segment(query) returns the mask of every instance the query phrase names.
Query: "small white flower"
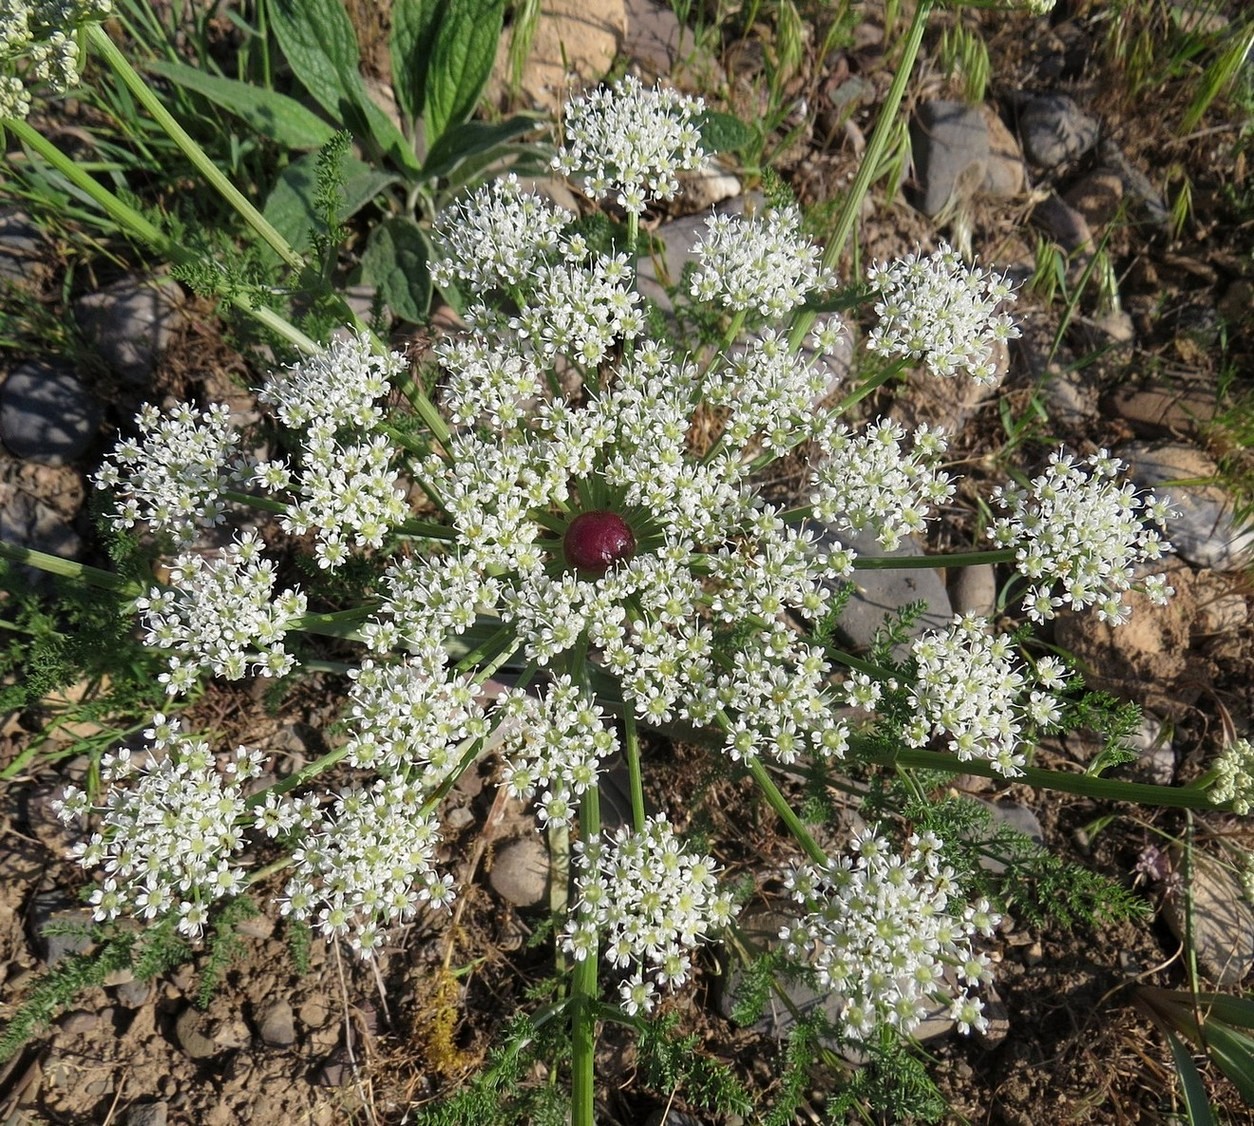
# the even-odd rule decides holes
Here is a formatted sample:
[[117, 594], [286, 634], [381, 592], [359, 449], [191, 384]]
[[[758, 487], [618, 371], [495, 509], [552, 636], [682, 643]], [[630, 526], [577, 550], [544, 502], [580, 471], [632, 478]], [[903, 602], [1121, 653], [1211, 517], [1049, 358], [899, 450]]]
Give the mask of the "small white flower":
[[696, 170], [704, 157], [695, 118], [705, 110], [703, 101], [663, 87], [647, 90], [636, 77], [628, 75], [609, 88], [598, 88], [568, 103], [564, 116], [563, 145], [552, 165], [564, 175], [580, 175], [589, 193], [600, 198], [617, 192], [617, 202], [631, 214], [640, 215], [650, 199], [668, 199], [678, 191], [677, 172]]

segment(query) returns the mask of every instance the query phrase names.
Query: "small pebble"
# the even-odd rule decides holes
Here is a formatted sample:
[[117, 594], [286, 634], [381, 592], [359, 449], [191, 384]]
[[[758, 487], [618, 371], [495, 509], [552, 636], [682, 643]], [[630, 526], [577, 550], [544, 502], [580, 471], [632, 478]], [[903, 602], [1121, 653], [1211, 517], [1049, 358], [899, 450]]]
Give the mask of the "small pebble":
[[293, 1009], [287, 999], [279, 999], [266, 1006], [259, 1019], [259, 1033], [263, 1042], [272, 1047], [288, 1047], [296, 1040]]

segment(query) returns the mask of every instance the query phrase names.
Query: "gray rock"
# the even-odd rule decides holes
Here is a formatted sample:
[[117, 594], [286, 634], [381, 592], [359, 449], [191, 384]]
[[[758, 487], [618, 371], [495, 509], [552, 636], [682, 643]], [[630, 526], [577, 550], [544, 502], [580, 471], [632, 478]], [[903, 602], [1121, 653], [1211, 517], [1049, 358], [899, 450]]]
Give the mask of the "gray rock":
[[1130, 747], [1138, 753], [1137, 771], [1152, 783], [1165, 786], [1171, 785], [1174, 780], [1176, 763], [1170, 730], [1152, 713], [1147, 712], [1142, 715], [1140, 726], [1129, 739]]
[[296, 1038], [293, 1009], [287, 999], [281, 998], [265, 1006], [261, 1013], [258, 1022], [258, 1031], [263, 1043], [273, 1047], [287, 1047], [294, 1043]]
[[712, 208], [741, 194], [742, 186], [738, 178], [712, 158], [707, 158], [696, 172], [685, 173], [680, 176], [682, 206], [685, 211], [705, 213]]
[[991, 620], [995, 616], [998, 590], [995, 568], [990, 563], [952, 569], [948, 590], [954, 613], [966, 615], [977, 615]]
[[178, 1041], [184, 1052], [192, 1059], [208, 1059], [218, 1054], [222, 1049], [208, 1033], [208, 1023], [204, 1014], [191, 1007], [186, 1007], [175, 1021], [175, 1033]]
[[[1239, 984], [1254, 966], [1254, 913], [1244, 900], [1240, 884], [1227, 869], [1194, 849], [1188, 897], [1183, 890], [1168, 897], [1164, 904], [1164, 915], [1171, 930], [1182, 942], [1191, 939], [1200, 971], [1216, 985], [1231, 986]], [[1183, 859], [1177, 855], [1175, 865], [1177, 870], [1183, 869]], [[1188, 908], [1189, 899], [1192, 907], [1190, 920]]]
[[516, 839], [497, 851], [489, 877], [490, 885], [502, 898], [519, 907], [528, 907], [539, 903], [546, 897], [549, 881], [550, 863], [547, 849], [542, 839], [538, 835]]
[[128, 1009], [138, 1009], [146, 1005], [153, 996], [155, 991], [152, 981], [145, 981], [137, 979], [133, 979], [119, 984], [115, 987], [115, 996], [119, 1004]]
[[133, 386], [146, 387], [161, 354], [184, 319], [182, 289], [169, 277], [125, 277], [102, 289], [80, 298], [75, 305], [76, 320], [84, 334], [94, 345], [111, 369]]
[[16, 367], [0, 387], [0, 439], [15, 456], [54, 465], [68, 463], [80, 457], [94, 441], [101, 418], [101, 407], [73, 371], [33, 360]]
[[1032, 210], [1031, 221], [1039, 227], [1065, 251], [1069, 254], [1082, 249], [1091, 250], [1093, 244], [1091, 230], [1083, 215], [1055, 194], [1050, 194]]
[[[38, 893], [32, 897], [28, 911], [28, 934], [32, 951], [48, 966], [53, 966], [69, 955], [88, 951], [92, 947], [91, 939], [84, 932], [91, 924], [91, 912], [77, 906], [64, 892], [55, 890]], [[44, 933], [46, 928], [71, 927], [76, 933], [52, 934]]]
[[910, 125], [911, 149], [914, 172], [915, 188], [911, 202], [927, 216], [938, 215], [951, 200], [957, 202], [972, 196], [985, 182], [990, 151], [988, 128], [980, 109], [959, 102], [933, 100], [921, 103]]
[[1170, 523], [1167, 532], [1174, 549], [1180, 557], [1197, 567], [1221, 571], [1239, 570], [1248, 565], [1254, 542], [1254, 530], [1234, 523], [1232, 501], [1219, 485], [1207, 483], [1215, 479], [1219, 470], [1212, 459], [1192, 446], [1173, 442], [1129, 442], [1118, 448], [1114, 453], [1127, 462], [1127, 475], [1139, 486], [1170, 497], [1172, 505], [1181, 515]]
[[41, 232], [25, 213], [7, 208], [0, 212], [0, 289], [6, 284], [27, 289], [36, 289], [51, 271], [46, 260], [47, 248]]
[[[868, 648], [887, 616], [893, 615], [908, 603], [923, 601], [927, 607], [906, 632], [911, 640], [930, 630], [941, 629], [948, 625], [954, 615], [945, 586], [936, 567], [889, 569], [859, 569], [850, 577], [856, 588], [838, 622], [837, 633], [845, 643], [859, 650]], [[830, 529], [820, 534], [819, 543], [838, 541], [844, 546], [871, 557], [894, 557], [923, 556], [923, 551], [912, 539], [906, 539], [894, 552], [888, 552], [878, 545], [871, 531], [858, 532]], [[908, 645], [901, 645], [896, 652], [897, 657], [906, 657], [909, 651]]]
[[[1033, 811], [1017, 802], [1006, 800], [993, 802], [982, 802], [992, 815], [994, 821], [999, 821], [1029, 838], [1035, 844], [1044, 847], [1043, 829], [1039, 819]], [[994, 874], [1000, 874], [1006, 871], [1007, 864], [999, 858], [985, 855], [980, 858], [980, 866]]]
[[1042, 399], [1050, 420], [1059, 426], [1072, 429], [1087, 428], [1096, 414], [1100, 398], [1100, 390], [1090, 369], [1084, 367], [1062, 366], [1055, 364], [1049, 367], [1046, 378], [1041, 385]]
[[1024, 153], [1031, 162], [1047, 170], [1085, 154], [1097, 144], [1099, 133], [1098, 121], [1084, 113], [1069, 96], [1057, 94], [1049, 94], [1029, 98], [1019, 106], [1018, 125]]
[[164, 1101], [158, 1101], [133, 1105], [129, 1108], [123, 1121], [125, 1126], [167, 1126], [169, 1104]]

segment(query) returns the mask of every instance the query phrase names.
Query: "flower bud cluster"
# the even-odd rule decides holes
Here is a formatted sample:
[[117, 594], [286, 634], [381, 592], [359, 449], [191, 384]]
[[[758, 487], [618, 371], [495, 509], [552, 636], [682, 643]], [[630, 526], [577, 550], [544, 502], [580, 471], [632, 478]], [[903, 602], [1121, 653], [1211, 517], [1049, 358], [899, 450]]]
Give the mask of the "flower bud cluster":
[[184, 402], [165, 415], [153, 405], [145, 405], [135, 417], [141, 438], [119, 441], [95, 477], [95, 487], [116, 489], [117, 508], [111, 524], [118, 530], [131, 528], [141, 521], [168, 535], [181, 544], [192, 541], [199, 528], [222, 523], [226, 506], [223, 494], [243, 483], [245, 475], [227, 407], [217, 404], [198, 414]]
[[947, 749], [962, 761], [985, 760], [1006, 777], [1022, 775], [1026, 759], [1018, 749], [1027, 733], [1050, 729], [1061, 716], [1060, 704], [1051, 691], [1065, 685], [1065, 671], [1060, 661], [1051, 657], [1042, 658], [1031, 672], [1016, 670], [1011, 656], [1012, 642], [1004, 635], [990, 633], [985, 618], [958, 615], [947, 630], [930, 632], [915, 641], [912, 650], [918, 671], [908, 699], [913, 718], [902, 733], [907, 745], [922, 747], [934, 736], [948, 736]]
[[1214, 762], [1213, 767], [1216, 777], [1208, 793], [1210, 800], [1217, 804], [1230, 803], [1234, 812], [1242, 816], [1248, 815], [1254, 806], [1254, 746], [1246, 739], [1238, 739], [1227, 746]]
[[191, 689], [201, 668], [233, 681], [249, 673], [266, 677], [284, 677], [296, 664], [283, 645], [284, 634], [307, 609], [305, 594], [287, 591], [275, 596], [275, 564], [261, 557], [262, 544], [254, 533], [246, 533], [215, 559], [192, 552], [179, 556], [169, 574], [169, 587], [155, 588], [134, 602], [145, 626], [144, 644], [172, 651], [168, 671], [159, 677], [172, 697]]
[[103, 20], [112, 10], [111, 0], [6, 0], [0, 14], [0, 119], [25, 119], [30, 109], [29, 85], [42, 84], [54, 95], [65, 94], [79, 83], [79, 47], [75, 34], [82, 25]]
[[873, 306], [879, 320], [867, 338], [869, 350], [883, 356], [922, 361], [930, 373], [944, 377], [965, 372], [978, 383], [991, 383], [997, 379], [993, 345], [1017, 337], [1020, 333], [1009, 317], [998, 309], [1014, 293], [1004, 276], [966, 266], [955, 249], [943, 243], [932, 255], [910, 254], [894, 262], [874, 264], [868, 272], [868, 283], [880, 291], [880, 300]]
[[628, 1015], [651, 1012], [660, 989], [676, 989], [691, 976], [691, 955], [700, 942], [729, 923], [738, 913], [729, 893], [718, 891], [717, 866], [707, 857], [688, 851], [665, 817], [649, 818], [640, 834], [621, 827], [606, 840], [597, 834], [575, 846], [578, 857], [577, 898], [575, 912], [566, 925], [562, 947], [580, 962], [596, 949], [599, 935], [604, 937], [603, 954], [618, 971], [632, 971], [620, 985], [621, 1004]]
[[125, 913], [152, 919], [178, 913], [178, 931], [194, 939], [200, 937], [213, 902], [243, 891], [244, 873], [238, 862], [247, 822], [245, 785], [261, 773], [264, 757], [259, 751], [241, 747], [220, 767], [207, 741], [183, 734], [179, 722], [158, 714], [145, 734], [152, 747], [143, 764], [125, 747], [101, 759], [101, 777], [107, 788], [103, 806], [94, 808], [85, 792], [73, 786], [65, 788], [58, 815], [67, 823], [87, 814], [101, 817], [101, 828], [72, 851], [84, 868], [103, 867], [107, 875], [90, 899], [96, 921], [107, 921]]
[[1124, 623], [1132, 614], [1124, 596], [1128, 590], [1142, 590], [1155, 605], [1165, 605], [1173, 592], [1164, 573], [1137, 579], [1138, 570], [1145, 562], [1159, 560], [1172, 546], [1153, 525], [1164, 526], [1172, 514], [1168, 502], [1117, 478], [1124, 463], [1103, 449], [1081, 462], [1062, 452], [1052, 453], [1047, 469], [1026, 488], [1011, 486], [993, 489], [993, 496], [1011, 515], [995, 520], [987, 534], [999, 546], [1016, 548], [1016, 567], [1032, 584], [1022, 606], [1033, 621], [1051, 620], [1064, 603], [1077, 611], [1096, 604], [1099, 619], [1115, 626]]
[[563, 145], [552, 166], [564, 175], [580, 175], [589, 193], [598, 198], [617, 192], [616, 202], [632, 215], [641, 215], [649, 199], [668, 199], [678, 191], [677, 172], [697, 170], [703, 158], [696, 118], [704, 111], [704, 101], [664, 88], [646, 89], [638, 78], [628, 75], [608, 88], [597, 89], [569, 102], [565, 110]]
[[987, 1027], [982, 1002], [967, 990], [991, 979], [986, 958], [974, 952], [972, 942], [976, 935], [991, 936], [999, 918], [984, 899], [962, 907], [954, 870], [944, 863], [941, 840], [930, 832], [910, 836], [908, 853], [900, 854], [873, 828], [854, 836], [849, 854], [829, 860], [826, 865], [807, 863], [789, 875], [786, 886], [806, 914], [780, 932], [787, 954], [811, 966], [819, 985], [843, 998], [840, 1021], [844, 1035], [851, 1041], [869, 1041], [875, 1029], [886, 1024], [907, 1035], [925, 1018], [929, 1004], [943, 1004], [962, 1032]]

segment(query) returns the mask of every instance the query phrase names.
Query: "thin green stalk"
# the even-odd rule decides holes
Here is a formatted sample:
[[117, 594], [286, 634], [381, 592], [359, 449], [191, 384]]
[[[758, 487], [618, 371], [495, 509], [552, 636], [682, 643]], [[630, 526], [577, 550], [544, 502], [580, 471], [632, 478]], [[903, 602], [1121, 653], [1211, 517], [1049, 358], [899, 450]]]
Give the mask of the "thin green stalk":
[[129, 598], [139, 597], [143, 590], [138, 584], [113, 573], [40, 551], [0, 540], [0, 558], [34, 567], [47, 573], [84, 582], [88, 585], [108, 590]]
[[880, 372], [862, 384], [843, 398], [829, 410], [829, 414], [837, 416], [841, 415], [847, 410], [906, 369], [906, 361], [899, 360], [888, 365]]
[[[55, 168], [125, 230], [172, 263], [186, 265], [201, 261], [196, 253], [172, 241], [142, 213], [122, 201], [25, 121], [7, 120], [3, 127]], [[307, 354], [313, 354], [320, 350], [318, 344], [272, 310], [261, 306], [253, 306], [247, 294], [238, 294], [227, 298], [233, 305], [250, 316], [273, 333]]]
[[[576, 964], [572, 977], [571, 1001], [572, 1009], [572, 1075], [571, 1126], [595, 1126], [594, 1107], [595, 1085], [594, 1066], [599, 944], [594, 941], [584, 958]], [[580, 820], [581, 834], [585, 840], [600, 830], [599, 792], [595, 783], [583, 795]]]
[[156, 96], [151, 87], [135, 70], [99, 24], [88, 26], [87, 35], [89, 44], [113, 70], [134, 96], [189, 160], [208, 184], [216, 190], [259, 236], [281, 259], [298, 272], [305, 268], [305, 262], [281, 234], [217, 167], [204, 151], [187, 133]]
[[[827, 243], [821, 262], [821, 269], [834, 269], [853, 230], [865, 198], [896, 124], [897, 114], [920, 47], [932, 7], [932, 0], [918, 0], [910, 27], [904, 43], [901, 60], [881, 110], [853, 184], [846, 197], [833, 232]], [[790, 334], [790, 348], [796, 351], [813, 323], [816, 313], [802, 309], [797, 313]]]
[[643, 832], [646, 818], [641, 771], [639, 734], [634, 711], [628, 708], [624, 716], [625, 740], [625, 753], [628, 766], [633, 823], [636, 832]]
[[[1206, 791], [1195, 785], [1178, 787], [1129, 782], [1093, 775], [1063, 772], [1028, 766], [1014, 781], [1034, 787], [1079, 795], [1105, 801], [1120, 801], [1165, 808], [1194, 809], [1223, 809], [1211, 802]], [[974, 759], [966, 761], [945, 753], [909, 748], [888, 751], [860, 744], [857, 751], [858, 760], [887, 766], [896, 765], [959, 774], [969, 774], [996, 779], [1004, 778], [989, 762]]]
[[921, 569], [943, 567], [962, 567], [986, 564], [996, 564], [1012, 562], [1016, 559], [1016, 548], [1006, 548], [981, 551], [946, 554], [881, 557], [858, 556], [853, 563], [854, 569], [875, 570], [910, 569]]
[[750, 772], [767, 801], [807, 854], [816, 864], [826, 865], [828, 857], [809, 832], [791, 807], [767, 772], [758, 756], [751, 756], [747, 761]]

